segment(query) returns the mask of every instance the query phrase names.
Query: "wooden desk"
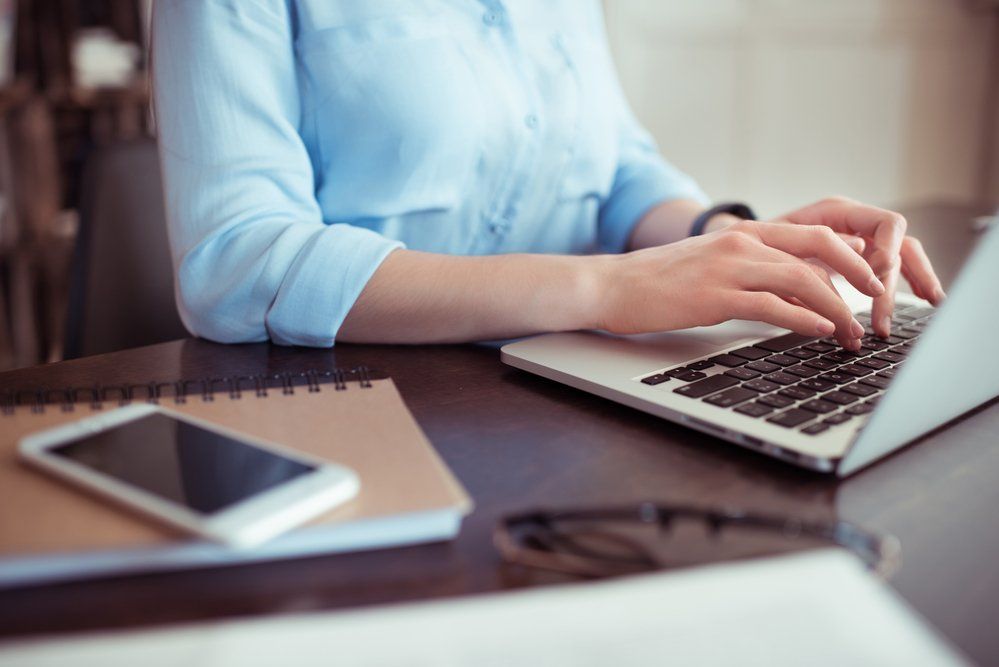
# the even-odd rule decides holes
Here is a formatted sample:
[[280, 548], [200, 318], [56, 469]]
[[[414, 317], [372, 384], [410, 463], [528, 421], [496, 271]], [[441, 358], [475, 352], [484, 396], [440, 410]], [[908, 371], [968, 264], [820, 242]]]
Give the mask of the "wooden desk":
[[[390, 372], [418, 421], [474, 498], [477, 506], [455, 542], [234, 568], [151, 575], [41, 587], [0, 594], [0, 636], [166, 623], [218, 617], [332, 608], [462, 595], [524, 585], [524, 575], [504, 568], [491, 544], [492, 525], [503, 513], [534, 505], [628, 502], [644, 499], [718, 504], [822, 518], [838, 517], [899, 536], [903, 545], [903, 564], [891, 584], [971, 658], [984, 664], [999, 659], [999, 567], [999, 402], [995, 401], [845, 482], [799, 470], [710, 437], [501, 365], [497, 349], [475, 346], [338, 346], [335, 351], [282, 348], [268, 345], [220, 346], [192, 339], [0, 374], [0, 388], [121, 382], [151, 379], [285, 371], [364, 363]], [[530, 581], [542, 583], [555, 579], [537, 576]]]

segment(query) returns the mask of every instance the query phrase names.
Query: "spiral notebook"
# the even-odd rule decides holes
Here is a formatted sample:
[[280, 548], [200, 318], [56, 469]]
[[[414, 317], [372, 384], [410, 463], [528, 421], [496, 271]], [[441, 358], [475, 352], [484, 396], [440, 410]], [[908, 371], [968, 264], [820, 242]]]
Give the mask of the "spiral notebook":
[[[391, 379], [363, 368], [192, 380], [156, 381], [145, 384], [0, 391], [0, 588], [71, 579], [158, 570], [245, 563], [444, 540], [454, 537], [471, 506], [470, 498], [434, 450], [407, 409]], [[148, 401], [354, 468], [363, 484], [355, 500], [253, 550], [237, 551], [184, 535], [26, 466], [17, 459], [17, 441], [29, 433], [134, 401]]]

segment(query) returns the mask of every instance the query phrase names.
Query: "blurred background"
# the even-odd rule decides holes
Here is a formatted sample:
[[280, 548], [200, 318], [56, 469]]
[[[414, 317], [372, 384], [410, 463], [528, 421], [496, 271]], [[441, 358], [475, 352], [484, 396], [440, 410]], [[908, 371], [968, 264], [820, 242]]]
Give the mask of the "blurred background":
[[[713, 198], [746, 200], [767, 217], [830, 194], [840, 194], [903, 210], [926, 205], [968, 211], [985, 211], [999, 199], [999, 0], [604, 0], [609, 36], [626, 95], [668, 159], [695, 177]], [[172, 339], [184, 335], [173, 306], [145, 57], [151, 0], [0, 0], [0, 370]]]

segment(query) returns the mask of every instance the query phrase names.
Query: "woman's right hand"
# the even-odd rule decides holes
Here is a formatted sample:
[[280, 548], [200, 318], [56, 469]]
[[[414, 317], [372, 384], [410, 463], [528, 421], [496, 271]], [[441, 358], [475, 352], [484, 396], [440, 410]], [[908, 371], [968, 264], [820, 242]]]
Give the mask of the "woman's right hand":
[[600, 262], [599, 301], [595, 306], [597, 327], [613, 333], [640, 333], [712, 325], [732, 319], [755, 320], [770, 323], [809, 336], [835, 336], [843, 347], [858, 350], [864, 330], [834, 287], [826, 269], [805, 260], [816, 259], [841, 274], [861, 292], [875, 298], [886, 290], [864, 258], [828, 226], [742, 221], [718, 231], [663, 246], [644, 249], [620, 255], [592, 258]]

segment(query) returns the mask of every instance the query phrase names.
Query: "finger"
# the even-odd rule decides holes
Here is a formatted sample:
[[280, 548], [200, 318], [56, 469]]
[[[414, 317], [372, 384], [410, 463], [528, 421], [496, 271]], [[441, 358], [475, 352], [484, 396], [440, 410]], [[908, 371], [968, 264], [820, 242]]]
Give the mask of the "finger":
[[747, 271], [742, 285], [747, 289], [774, 293], [779, 296], [796, 298], [808, 308], [834, 324], [836, 337], [846, 347], [856, 348], [864, 332], [862, 325], [854, 319], [850, 309], [831, 285], [824, 282], [815, 272], [813, 267], [804, 262], [792, 263], [760, 263], [755, 265], [751, 271]]
[[866, 248], [866, 241], [861, 237], [853, 234], [837, 233], [852, 249], [860, 255], [863, 255]]
[[728, 308], [734, 318], [765, 322], [807, 336], [827, 336], [835, 332], [835, 325], [820, 315], [806, 308], [790, 304], [773, 293], [765, 292], [733, 292], [729, 298]]
[[[861, 345], [860, 337], [865, 333], [862, 324], [851, 313], [851, 317], [853, 321], [850, 326], [850, 334], [856, 334], [846, 338], [836, 337], [842, 347], [852, 350], [858, 350]], [[828, 272], [823, 268], [809, 262], [805, 263], [838, 299], [842, 300], [842, 296], [832, 281]], [[846, 309], [850, 310], [848, 304]]]
[[926, 299], [935, 306], [939, 304], [945, 296], [939, 280], [934, 271], [921, 243], [915, 237], [907, 237], [903, 240], [900, 250], [900, 255], [906, 279], [920, 298]]
[[791, 213], [786, 218], [800, 224], [817, 224], [826, 225], [838, 232], [857, 234], [869, 239], [872, 247], [867, 249], [867, 260], [885, 288], [885, 293], [875, 297], [872, 310], [872, 324], [879, 335], [888, 335], [900, 265], [899, 254], [906, 227], [906, 221], [900, 214], [884, 209], [866, 205], [844, 198], [830, 198]]
[[892, 313], [894, 309], [896, 288], [900, 271], [901, 262], [897, 257], [892, 266], [890, 266], [883, 278], [886, 290], [884, 294], [874, 298], [872, 308], [872, 326], [878, 336], [885, 337], [890, 335]]
[[867, 205], [841, 197], [833, 197], [790, 213], [785, 218], [797, 224], [827, 226], [839, 233], [858, 235], [870, 240], [873, 246], [870, 250], [868, 260], [876, 274], [880, 277], [893, 269], [891, 265], [898, 254], [905, 234], [906, 224], [905, 218], [899, 214], [889, 210]]
[[901, 273], [902, 275], [910, 286], [914, 295], [921, 299], [928, 300], [921, 290], [919, 284], [903, 264], [901, 268]]
[[[850, 311], [849, 307], [845, 302], [830, 278], [829, 274], [824, 268], [813, 263], [804, 261], [788, 253], [762, 244], [754, 257], [775, 263], [802, 265], [808, 268], [819, 279], [825, 284], [830, 293], [841, 303], [840, 308]], [[864, 332], [863, 327], [850, 313], [850, 317], [852, 321], [849, 326], [849, 334], [845, 334], [838, 326], [837, 340], [845, 348], [855, 350], [860, 348], [860, 338]], [[810, 307], [794, 295], [781, 293], [780, 296], [792, 304], [806, 307]], [[755, 272], [755, 268], [744, 272], [748, 275]]]
[[752, 228], [765, 244], [800, 258], [817, 258], [841, 274], [860, 291], [871, 296], [878, 296], [884, 292], [884, 287], [868, 263], [841, 238], [829, 228], [819, 225], [793, 225], [764, 222], [756, 222]]

